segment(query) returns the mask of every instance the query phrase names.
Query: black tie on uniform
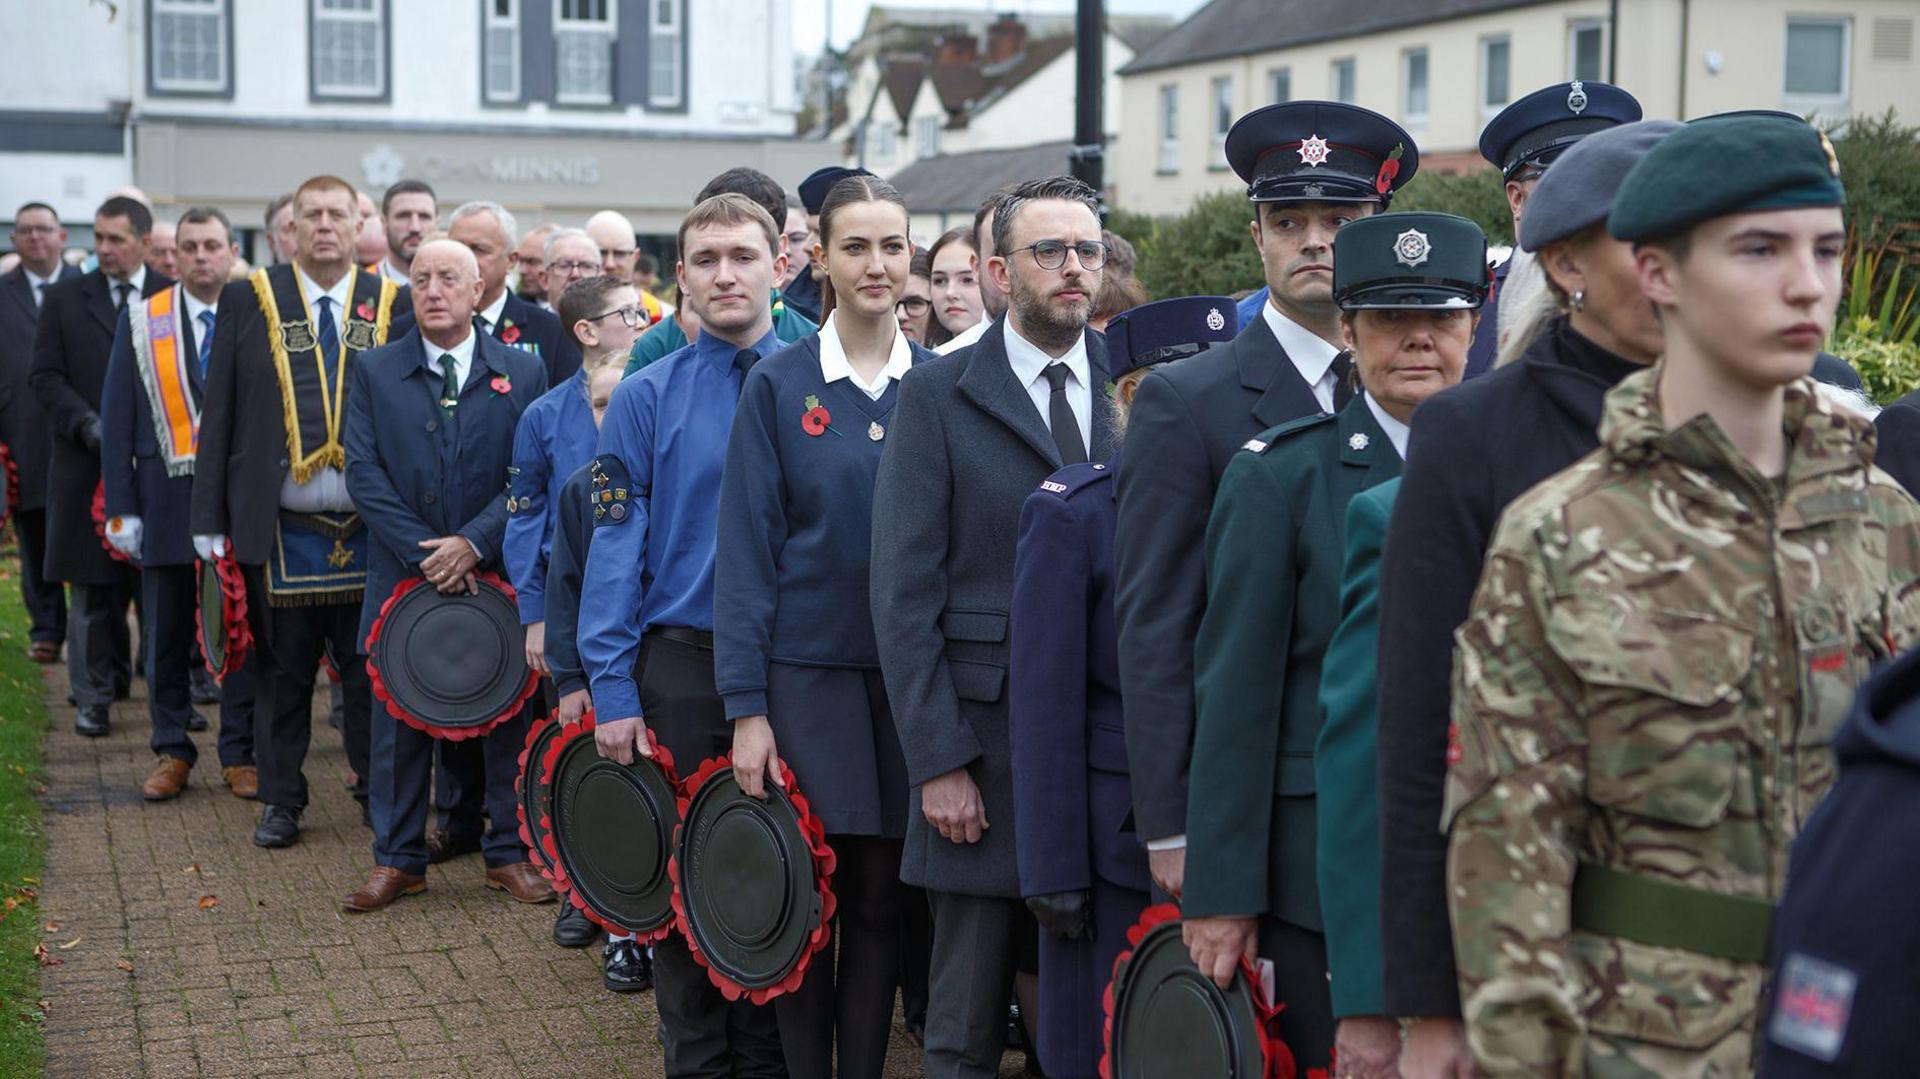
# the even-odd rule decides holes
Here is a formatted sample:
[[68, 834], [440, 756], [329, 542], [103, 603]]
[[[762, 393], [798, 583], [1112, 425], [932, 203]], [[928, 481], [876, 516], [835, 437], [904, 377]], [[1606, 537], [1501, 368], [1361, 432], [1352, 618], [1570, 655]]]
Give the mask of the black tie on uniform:
[[1351, 401], [1355, 394], [1354, 366], [1351, 351], [1341, 350], [1333, 359], [1330, 369], [1334, 376], [1333, 396], [1335, 413], [1339, 411]]
[[124, 309], [132, 286], [127, 282], [118, 282], [114, 284], [115, 306], [116, 310]]
[[1051, 388], [1049, 402], [1049, 425], [1063, 464], [1086, 463], [1088, 457], [1076, 419], [1065, 392], [1066, 382], [1071, 370], [1065, 363], [1051, 363], [1042, 371]]
[[736, 352], [732, 365], [739, 374], [740, 380], [738, 391], [743, 392], [747, 374], [760, 358], [758, 353], [752, 349], [741, 349]]

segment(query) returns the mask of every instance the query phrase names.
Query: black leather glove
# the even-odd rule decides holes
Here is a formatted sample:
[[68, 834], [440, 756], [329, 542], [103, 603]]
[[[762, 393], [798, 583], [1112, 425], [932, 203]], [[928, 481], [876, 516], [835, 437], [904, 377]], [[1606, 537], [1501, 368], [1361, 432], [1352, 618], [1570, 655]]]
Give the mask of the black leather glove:
[[97, 453], [101, 450], [101, 424], [98, 415], [91, 415], [84, 421], [80, 433], [81, 442], [92, 452]]
[[1056, 936], [1067, 940], [1092, 939], [1090, 890], [1076, 890], [1029, 897], [1024, 901], [1042, 928]]

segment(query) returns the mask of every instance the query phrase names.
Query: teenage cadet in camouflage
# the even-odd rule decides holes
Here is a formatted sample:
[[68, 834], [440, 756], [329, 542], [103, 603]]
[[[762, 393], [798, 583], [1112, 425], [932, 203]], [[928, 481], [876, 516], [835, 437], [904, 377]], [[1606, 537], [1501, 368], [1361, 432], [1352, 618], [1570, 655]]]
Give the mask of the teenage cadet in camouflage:
[[1868, 421], [1827, 399], [1806, 376], [1837, 305], [1844, 238], [1838, 167], [1823, 136], [1801, 122], [1762, 116], [1696, 122], [1654, 147], [1631, 172], [1614, 202], [1609, 232], [1634, 244], [1641, 286], [1666, 326], [1666, 356], [1608, 394], [1598, 450], [1517, 500], [1502, 517], [1469, 618], [1457, 635], [1447, 812], [1452, 832], [1447, 876], [1468, 1042], [1482, 1074], [1649, 1076], [1750, 1074], [1772, 905], [1783, 889], [1788, 846], [1834, 778], [1829, 742], [1867, 668], [1920, 640], [1920, 506], [1872, 463], [1874, 442]]

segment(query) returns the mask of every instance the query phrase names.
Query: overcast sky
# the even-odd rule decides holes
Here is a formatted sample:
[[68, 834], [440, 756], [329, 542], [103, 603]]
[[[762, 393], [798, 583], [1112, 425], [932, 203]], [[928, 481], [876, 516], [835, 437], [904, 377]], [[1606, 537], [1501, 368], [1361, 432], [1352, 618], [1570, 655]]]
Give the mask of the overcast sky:
[[[833, 45], [844, 48], [856, 35], [875, 0], [794, 0], [794, 45], [801, 55], [817, 55], [823, 43], [827, 8], [832, 7]], [[1075, 0], [880, 0], [889, 7], [970, 7], [1001, 12], [1070, 13], [1075, 9]], [[1201, 6], [1204, 0], [1108, 0], [1109, 11], [1119, 14], [1161, 14], [1182, 19]]]

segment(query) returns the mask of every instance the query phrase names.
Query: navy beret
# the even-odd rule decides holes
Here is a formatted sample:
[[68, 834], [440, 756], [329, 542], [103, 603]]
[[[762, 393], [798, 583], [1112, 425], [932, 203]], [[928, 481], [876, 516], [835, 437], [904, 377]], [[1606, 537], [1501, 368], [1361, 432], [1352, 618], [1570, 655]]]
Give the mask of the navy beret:
[[1684, 125], [1645, 154], [1627, 176], [1616, 195], [1608, 223], [1610, 234], [1621, 241], [1646, 242], [1677, 236], [1705, 220], [1738, 213], [1844, 205], [1845, 196], [1834, 151], [1825, 134], [1804, 121], [1768, 116], [1741, 116]]
[[1533, 253], [1607, 221], [1617, 191], [1635, 164], [1652, 148], [1683, 125], [1671, 120], [1643, 120], [1595, 132], [1567, 150], [1553, 168], [1549, 168], [1526, 201], [1519, 233], [1520, 247]]
[[1387, 203], [1394, 192], [1411, 180], [1418, 167], [1418, 151], [1411, 136], [1395, 122], [1371, 110], [1344, 103], [1320, 101], [1297, 101], [1261, 107], [1237, 119], [1226, 136], [1223, 150], [1231, 167], [1248, 185], [1248, 198], [1255, 202], [1306, 201]]
[[804, 179], [798, 187], [798, 194], [806, 213], [815, 215], [819, 214], [826, 198], [832, 187], [841, 180], [851, 176], [870, 176], [874, 174], [863, 168], [849, 168], [841, 166], [828, 166], [817, 170]]
[[1481, 155], [1510, 178], [1524, 166], [1546, 167], [1581, 137], [1612, 126], [1642, 119], [1642, 108], [1629, 92], [1608, 83], [1577, 80], [1541, 88], [1508, 105], [1484, 128], [1478, 144]]
[[1108, 343], [1110, 371], [1114, 379], [1134, 369], [1179, 359], [1203, 350], [1210, 344], [1231, 339], [1238, 330], [1235, 301], [1219, 296], [1194, 296], [1160, 301], [1138, 306], [1113, 317], [1104, 332]]

